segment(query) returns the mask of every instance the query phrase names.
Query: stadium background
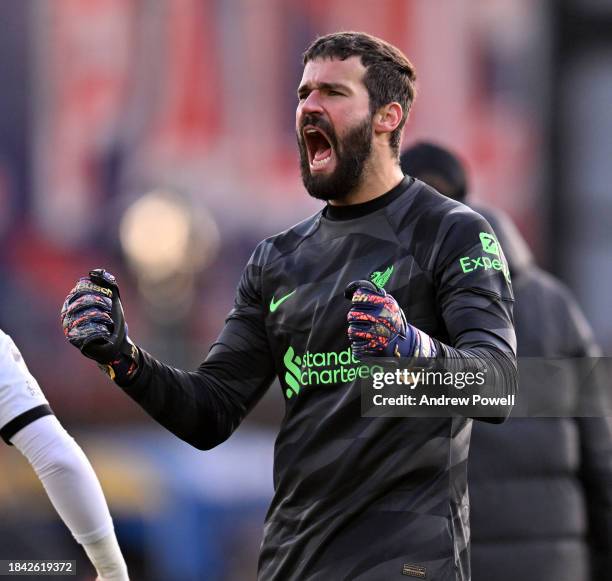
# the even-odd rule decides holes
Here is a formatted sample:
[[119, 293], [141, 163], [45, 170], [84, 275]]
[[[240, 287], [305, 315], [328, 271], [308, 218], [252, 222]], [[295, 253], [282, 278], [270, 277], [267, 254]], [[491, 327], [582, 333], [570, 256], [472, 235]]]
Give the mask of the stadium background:
[[[272, 441], [282, 414], [282, 398], [275, 386], [233, 438], [211, 453], [199, 453], [163, 431], [63, 339], [58, 314], [64, 296], [79, 276], [102, 264], [119, 276], [131, 335], [139, 344], [166, 361], [192, 368], [197, 365], [222, 326], [242, 267], [257, 242], [316, 211], [320, 205], [305, 194], [299, 178], [294, 131], [295, 92], [301, 73], [301, 53], [314, 36], [341, 29], [363, 30], [387, 39], [403, 49], [418, 69], [419, 94], [405, 133], [404, 144], [427, 138], [452, 147], [467, 160], [475, 199], [504, 208], [515, 219], [542, 264], [557, 273], [575, 291], [607, 354], [612, 348], [612, 310], [608, 291], [612, 286], [612, 111], [612, 3], [603, 0], [210, 0], [4, 0], [0, 12], [0, 327], [13, 336], [59, 417], [85, 449], [102, 481], [134, 580], [253, 580], [263, 517], [271, 493]], [[77, 558], [81, 579], [92, 579], [92, 571], [55, 515], [26, 461], [14, 450], [2, 446], [0, 456], [0, 558]]]

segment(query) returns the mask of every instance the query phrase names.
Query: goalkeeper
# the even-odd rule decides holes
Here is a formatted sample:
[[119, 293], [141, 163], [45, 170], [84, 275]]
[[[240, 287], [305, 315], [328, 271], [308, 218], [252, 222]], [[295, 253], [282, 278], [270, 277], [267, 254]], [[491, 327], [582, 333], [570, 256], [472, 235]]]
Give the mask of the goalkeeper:
[[[296, 128], [304, 186], [311, 195], [327, 202], [321, 211], [292, 228], [259, 244], [246, 267], [224, 327], [201, 366], [192, 373], [165, 365], [129, 340], [115, 277], [100, 269], [81, 279], [64, 302], [62, 318], [65, 337], [85, 355], [97, 361], [122, 389], [168, 430], [200, 449], [210, 449], [228, 438], [278, 375], [286, 398], [286, 413], [275, 446], [274, 497], [266, 519], [259, 565], [260, 580], [390, 580], [411, 577], [448, 581], [469, 580], [469, 532], [466, 472], [471, 420], [465, 417], [415, 419], [362, 417], [357, 358], [367, 355], [430, 356], [446, 361], [475, 359], [485, 364], [498, 379], [486, 394], [511, 396], [516, 388], [515, 339], [512, 321], [512, 294], [501, 251], [487, 222], [478, 214], [440, 194], [423, 183], [401, 173], [398, 160], [401, 132], [414, 96], [414, 69], [404, 55], [389, 43], [361, 33], [336, 33], [317, 39], [305, 53], [303, 77], [299, 87]], [[501, 422], [511, 409], [502, 405], [496, 412]]]

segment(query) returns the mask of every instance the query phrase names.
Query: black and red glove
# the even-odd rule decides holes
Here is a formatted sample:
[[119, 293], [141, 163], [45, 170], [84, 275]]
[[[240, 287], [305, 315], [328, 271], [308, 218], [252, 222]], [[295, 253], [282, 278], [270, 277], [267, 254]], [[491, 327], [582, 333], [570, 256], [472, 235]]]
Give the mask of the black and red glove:
[[86, 356], [96, 361], [103, 370], [114, 380], [121, 384], [129, 382], [134, 376], [138, 368], [139, 353], [137, 348], [129, 339], [118, 287], [115, 277], [104, 269], [95, 269], [90, 272], [88, 277], [81, 278], [65, 299], [61, 312], [61, 317], [64, 334], [70, 343], [76, 347]]

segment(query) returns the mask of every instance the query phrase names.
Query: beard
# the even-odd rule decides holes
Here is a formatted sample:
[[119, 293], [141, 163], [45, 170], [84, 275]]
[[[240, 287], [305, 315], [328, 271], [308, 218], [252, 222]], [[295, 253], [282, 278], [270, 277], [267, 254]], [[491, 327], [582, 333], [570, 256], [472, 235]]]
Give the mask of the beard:
[[304, 185], [310, 196], [314, 198], [327, 201], [332, 200], [338, 201], [344, 199], [359, 186], [363, 176], [367, 161], [371, 153], [372, 141], [372, 117], [368, 116], [360, 123], [350, 129], [345, 136], [339, 139], [330, 124], [325, 120], [317, 116], [305, 115], [302, 125], [317, 126], [324, 130], [329, 138], [336, 157], [336, 167], [330, 175], [312, 175], [308, 152], [302, 133], [298, 132], [297, 137], [300, 159], [301, 174]]

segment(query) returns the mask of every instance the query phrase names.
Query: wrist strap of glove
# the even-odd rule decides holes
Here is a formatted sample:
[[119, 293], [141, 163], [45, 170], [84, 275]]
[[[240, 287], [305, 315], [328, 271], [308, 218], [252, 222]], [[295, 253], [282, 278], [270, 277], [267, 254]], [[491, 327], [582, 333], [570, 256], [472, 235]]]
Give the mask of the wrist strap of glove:
[[404, 357], [435, 358], [437, 355], [437, 348], [434, 340], [427, 334], [410, 324], [407, 324], [406, 337], [399, 336], [390, 342], [389, 347], [391, 351], [391, 355], [395, 357]]
[[140, 355], [138, 348], [127, 337], [122, 345], [118, 356], [110, 362], [106, 364], [98, 364], [99, 368], [103, 371], [115, 382], [121, 386], [127, 385], [133, 381], [136, 377], [139, 369]]

